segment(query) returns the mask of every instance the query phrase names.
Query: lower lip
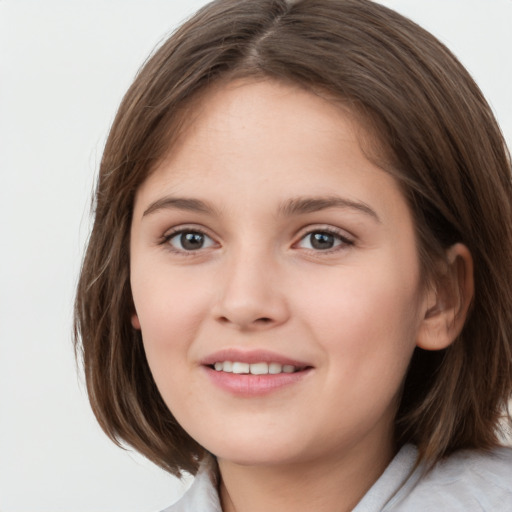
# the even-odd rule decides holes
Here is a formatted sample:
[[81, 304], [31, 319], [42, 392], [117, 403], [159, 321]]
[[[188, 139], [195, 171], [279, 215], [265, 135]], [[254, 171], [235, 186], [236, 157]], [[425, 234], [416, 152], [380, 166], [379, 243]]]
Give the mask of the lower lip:
[[204, 367], [208, 376], [216, 386], [235, 395], [248, 397], [265, 395], [297, 383], [306, 377], [310, 373], [311, 368], [292, 373], [266, 374], [262, 375], [242, 374], [229, 373], [215, 370], [209, 367]]

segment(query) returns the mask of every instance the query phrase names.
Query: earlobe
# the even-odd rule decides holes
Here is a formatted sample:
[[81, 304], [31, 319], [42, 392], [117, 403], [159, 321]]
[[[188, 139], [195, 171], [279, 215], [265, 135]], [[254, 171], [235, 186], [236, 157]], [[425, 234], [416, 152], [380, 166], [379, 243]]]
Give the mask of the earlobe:
[[435, 288], [427, 292], [424, 316], [417, 336], [417, 346], [426, 350], [441, 350], [447, 348], [459, 335], [465, 323], [474, 292], [473, 261], [470, 251], [465, 245], [459, 243], [452, 246], [447, 250], [445, 263], [446, 267], [437, 281]]
[[137, 330], [141, 330], [141, 327], [139, 319], [137, 314], [135, 313], [133, 313], [131, 317], [131, 323], [133, 328]]

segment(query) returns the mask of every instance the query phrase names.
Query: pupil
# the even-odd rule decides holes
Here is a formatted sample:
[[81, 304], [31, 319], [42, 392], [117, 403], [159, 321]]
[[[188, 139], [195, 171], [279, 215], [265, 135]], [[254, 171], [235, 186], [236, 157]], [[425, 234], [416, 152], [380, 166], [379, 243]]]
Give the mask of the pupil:
[[199, 249], [203, 246], [204, 240], [204, 236], [200, 233], [183, 233], [180, 238], [181, 244], [184, 249], [189, 250], [194, 250]]
[[334, 236], [327, 233], [315, 233], [311, 235], [311, 244], [313, 248], [318, 249], [331, 249], [334, 245]]

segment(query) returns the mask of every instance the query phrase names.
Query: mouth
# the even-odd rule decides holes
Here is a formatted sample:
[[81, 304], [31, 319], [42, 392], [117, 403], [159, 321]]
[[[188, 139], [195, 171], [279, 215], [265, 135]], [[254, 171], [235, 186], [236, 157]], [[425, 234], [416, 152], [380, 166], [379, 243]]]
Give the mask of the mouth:
[[248, 351], [242, 351], [238, 349], [228, 349], [213, 354], [201, 362], [211, 382], [224, 391], [230, 394], [242, 397], [261, 396], [298, 383], [308, 376], [314, 368], [312, 365], [267, 351], [256, 350]]
[[290, 374], [305, 370], [309, 366], [297, 366], [289, 364], [283, 364], [276, 362], [263, 362], [251, 363], [236, 361], [218, 361], [208, 367], [218, 372], [230, 373], [242, 375], [267, 375]]

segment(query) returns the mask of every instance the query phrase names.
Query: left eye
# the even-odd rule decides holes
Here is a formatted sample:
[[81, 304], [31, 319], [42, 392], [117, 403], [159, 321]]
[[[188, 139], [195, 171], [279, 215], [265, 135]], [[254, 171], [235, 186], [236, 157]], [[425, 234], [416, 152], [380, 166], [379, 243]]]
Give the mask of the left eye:
[[199, 250], [213, 246], [215, 243], [210, 237], [203, 233], [198, 231], [182, 231], [170, 236], [167, 241], [175, 249], [179, 251], [187, 251], [187, 252]]
[[342, 236], [328, 231], [315, 231], [309, 233], [302, 238], [298, 245], [299, 247], [308, 249], [319, 250], [329, 250], [341, 245], [351, 245], [351, 241]]

